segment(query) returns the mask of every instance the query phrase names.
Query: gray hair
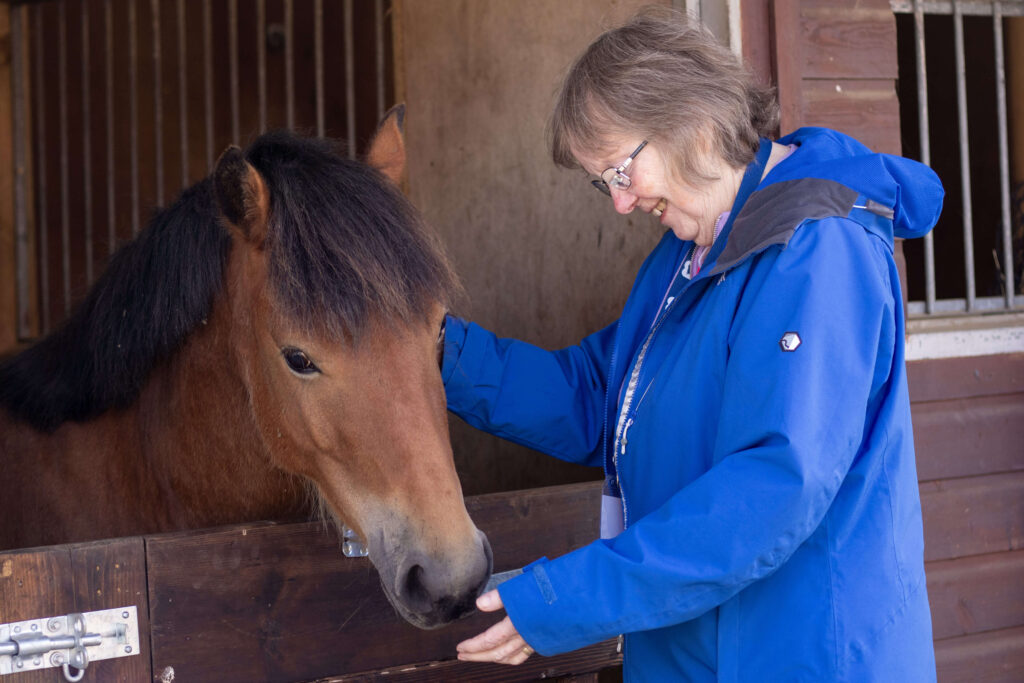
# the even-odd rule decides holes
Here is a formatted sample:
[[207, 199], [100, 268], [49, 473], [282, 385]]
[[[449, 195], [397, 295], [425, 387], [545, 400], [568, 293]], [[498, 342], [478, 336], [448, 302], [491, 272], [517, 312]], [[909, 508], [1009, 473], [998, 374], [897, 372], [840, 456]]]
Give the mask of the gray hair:
[[706, 164], [717, 155], [733, 168], [742, 168], [753, 160], [761, 138], [775, 135], [780, 111], [772, 88], [759, 85], [740, 59], [721, 44], [708, 29], [684, 14], [662, 7], [644, 8], [623, 26], [605, 32], [578, 58], [566, 76], [549, 125], [554, 163], [571, 169], [579, 166], [574, 155], [583, 150], [605, 150], [615, 137], [631, 133], [658, 145], [683, 178], [695, 186], [716, 179]]

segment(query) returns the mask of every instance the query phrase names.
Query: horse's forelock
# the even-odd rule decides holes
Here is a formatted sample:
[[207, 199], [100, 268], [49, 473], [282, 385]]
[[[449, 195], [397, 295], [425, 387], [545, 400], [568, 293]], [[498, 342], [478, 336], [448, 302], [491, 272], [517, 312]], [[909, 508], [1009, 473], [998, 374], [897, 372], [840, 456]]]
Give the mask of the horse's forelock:
[[324, 329], [333, 335], [357, 341], [372, 318], [405, 325], [426, 318], [436, 302], [449, 305], [459, 292], [457, 280], [440, 247], [409, 202], [387, 179], [363, 164], [340, 157], [327, 142], [279, 133], [262, 137], [247, 152], [248, 159], [266, 179], [271, 195], [271, 213], [267, 244], [271, 277], [281, 311], [307, 328]]

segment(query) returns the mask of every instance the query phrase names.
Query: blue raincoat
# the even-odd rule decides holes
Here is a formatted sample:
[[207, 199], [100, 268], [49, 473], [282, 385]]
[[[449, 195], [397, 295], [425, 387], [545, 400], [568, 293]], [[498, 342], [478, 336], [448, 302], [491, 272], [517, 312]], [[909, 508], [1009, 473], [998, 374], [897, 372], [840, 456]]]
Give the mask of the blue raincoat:
[[932, 228], [941, 210], [943, 190], [931, 169], [910, 160], [876, 153], [834, 130], [804, 128], [778, 142], [799, 147], [757, 184], [769, 144], [765, 141], [727, 222], [696, 277], [688, 277], [694, 245], [667, 233], [644, 263], [619, 321], [568, 349], [552, 352], [495, 335], [453, 317], [449, 320], [443, 372], [450, 410], [476, 427], [568, 461], [605, 467], [607, 493], [622, 495], [612, 510], [626, 530], [550, 561], [541, 560], [499, 588], [508, 613], [525, 640], [544, 656], [572, 650], [624, 633], [625, 678], [640, 681], [931, 681], [936, 677], [923, 560], [923, 537], [904, 358], [904, 321], [900, 285], [893, 257], [893, 237], [919, 237]]

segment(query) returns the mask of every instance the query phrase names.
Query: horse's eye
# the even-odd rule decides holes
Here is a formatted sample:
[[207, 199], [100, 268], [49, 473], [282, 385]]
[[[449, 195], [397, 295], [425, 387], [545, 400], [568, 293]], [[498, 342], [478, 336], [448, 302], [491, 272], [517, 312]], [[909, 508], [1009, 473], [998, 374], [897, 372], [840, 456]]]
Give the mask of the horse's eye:
[[319, 368], [312, 362], [305, 352], [299, 349], [290, 347], [282, 349], [282, 354], [290, 369], [297, 374], [307, 375], [319, 372]]

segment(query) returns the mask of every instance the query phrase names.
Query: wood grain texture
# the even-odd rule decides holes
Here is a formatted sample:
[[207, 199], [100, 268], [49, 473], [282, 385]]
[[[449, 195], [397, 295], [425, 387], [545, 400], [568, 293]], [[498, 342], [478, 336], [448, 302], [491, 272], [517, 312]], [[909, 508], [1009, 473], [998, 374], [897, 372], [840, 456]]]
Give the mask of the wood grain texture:
[[1024, 626], [1024, 551], [997, 553], [929, 563], [926, 568], [934, 638], [940, 639], [1014, 627]]
[[[454, 677], [463, 675], [454, 659], [456, 643], [483, 630], [498, 618], [480, 613], [438, 631], [421, 631], [398, 618], [381, 591], [378, 577], [368, 560], [342, 557], [337, 536], [318, 523], [281, 525], [249, 525], [205, 532], [152, 537], [147, 541], [154, 671], [171, 667], [181, 680], [254, 681], [295, 681], [409, 666], [422, 667], [424, 662], [446, 662]], [[558, 556], [597, 537], [600, 484], [584, 484], [477, 497], [468, 501], [469, 512], [493, 545], [496, 571], [522, 566], [541, 555]], [[568, 673], [584, 673], [612, 665], [604, 647], [578, 658], [580, 654], [544, 659], [544, 666]]]
[[1018, 683], [1024, 679], [1024, 627], [1019, 627], [938, 641], [935, 645], [936, 662], [939, 683]]
[[831, 127], [857, 139], [874, 151], [899, 155], [901, 151], [900, 130], [891, 123], [899, 120], [899, 105], [894, 80], [867, 79], [830, 79], [822, 80], [805, 78], [802, 82], [802, 117], [804, 125]]
[[1018, 393], [912, 404], [912, 413], [919, 480], [924, 481], [1024, 470], [1024, 393]]
[[912, 361], [907, 363], [908, 384], [912, 403], [1004, 394], [1024, 393], [1024, 353]]
[[888, 0], [871, 0], [858, 2], [853, 7], [851, 3], [832, 0], [800, 0], [800, 15], [804, 78], [845, 79], [887, 79], [892, 81], [898, 78], [895, 16], [889, 6]]
[[924, 529], [926, 561], [949, 559], [990, 553], [1024, 549], [1024, 471], [957, 479], [926, 482], [920, 485]]

